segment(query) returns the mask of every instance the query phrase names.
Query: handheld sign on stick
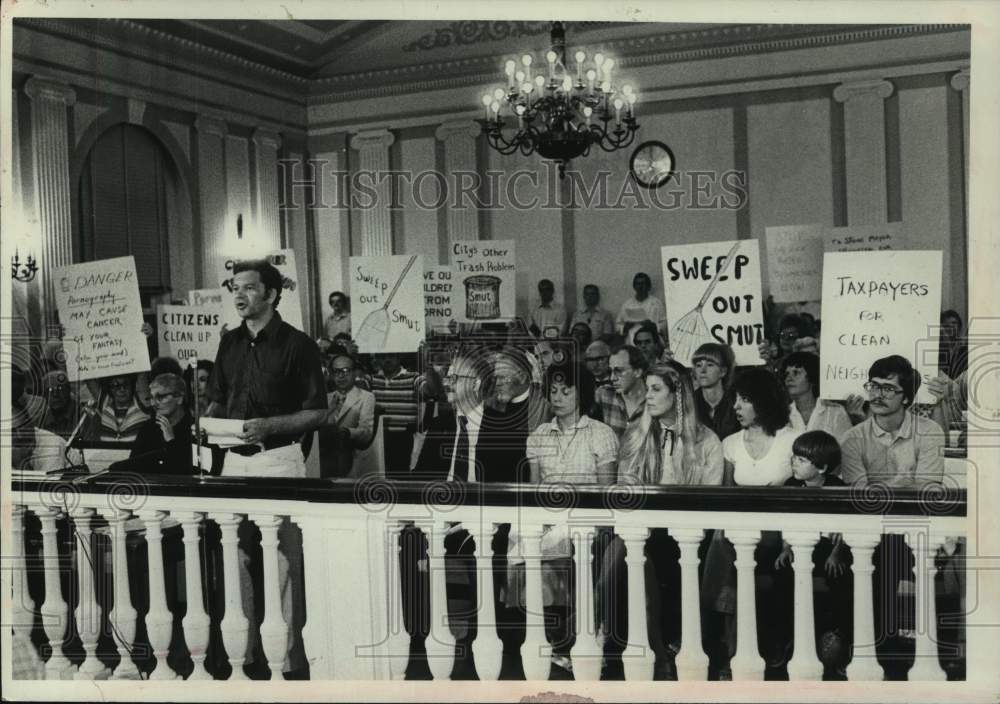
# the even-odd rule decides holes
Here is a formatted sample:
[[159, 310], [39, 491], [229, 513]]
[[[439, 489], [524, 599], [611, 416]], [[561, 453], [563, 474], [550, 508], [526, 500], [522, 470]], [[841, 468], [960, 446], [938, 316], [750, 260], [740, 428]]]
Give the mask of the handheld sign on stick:
[[374, 310], [365, 317], [356, 335], [355, 340], [361, 350], [380, 350], [384, 348], [387, 342], [390, 324], [389, 317], [387, 310], [397, 292], [418, 257], [413, 255], [406, 264], [381, 308]]
[[711, 296], [718, 282], [728, 269], [742, 242], [737, 241], [730, 249], [722, 267], [718, 269], [696, 306], [676, 323], [670, 331], [670, 345], [678, 359], [689, 360], [701, 344], [714, 341], [713, 337], [703, 314], [703, 308]]

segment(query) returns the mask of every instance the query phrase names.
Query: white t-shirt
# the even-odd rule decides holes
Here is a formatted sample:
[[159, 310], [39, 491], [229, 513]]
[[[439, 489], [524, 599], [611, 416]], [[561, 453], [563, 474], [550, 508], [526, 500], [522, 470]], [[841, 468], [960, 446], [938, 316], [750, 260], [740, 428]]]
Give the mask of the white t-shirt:
[[734, 466], [734, 480], [737, 485], [756, 486], [770, 485], [781, 486], [792, 474], [790, 463], [793, 443], [801, 432], [786, 425], [777, 432], [768, 452], [758, 460], [754, 460], [747, 451], [744, 439], [746, 430], [742, 430], [729, 436], [723, 440], [723, 458]]

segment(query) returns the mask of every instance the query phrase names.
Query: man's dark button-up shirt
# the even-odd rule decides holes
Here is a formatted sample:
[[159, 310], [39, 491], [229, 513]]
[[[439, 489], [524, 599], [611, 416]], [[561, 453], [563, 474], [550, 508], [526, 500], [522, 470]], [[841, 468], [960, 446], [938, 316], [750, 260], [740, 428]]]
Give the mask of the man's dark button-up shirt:
[[[327, 408], [327, 398], [318, 347], [307, 335], [284, 322], [276, 311], [271, 321], [251, 339], [246, 322], [222, 336], [207, 393], [209, 399], [225, 407], [225, 417], [233, 419], [264, 418], [295, 413], [301, 410]], [[285, 436], [271, 436], [264, 442], [267, 449], [287, 444], [300, 438]]]

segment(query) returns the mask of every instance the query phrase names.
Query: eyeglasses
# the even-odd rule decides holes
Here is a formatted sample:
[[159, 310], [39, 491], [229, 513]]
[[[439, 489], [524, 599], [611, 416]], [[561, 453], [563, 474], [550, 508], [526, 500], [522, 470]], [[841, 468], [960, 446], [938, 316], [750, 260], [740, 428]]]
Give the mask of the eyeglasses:
[[[450, 374], [445, 377], [445, 381], [449, 384], [455, 384], [458, 380], [462, 379], [471, 380], [476, 380], [479, 378], [473, 375], [472, 375]], [[498, 378], [498, 383], [507, 383], [505, 382], [499, 382], [499, 376]]]
[[166, 394], [152, 394], [151, 397], [154, 403], [161, 403], [167, 400], [178, 396], [178, 394], [170, 393]]
[[868, 393], [873, 394], [877, 393], [886, 398], [891, 398], [903, 392], [902, 388], [897, 386], [880, 384], [873, 382], [868, 382], [863, 385], [863, 387]]
[[513, 383], [516, 379], [516, 376], [502, 375], [495, 375], [494, 380], [496, 384], [505, 385]]
[[342, 376], [352, 374], [355, 370], [352, 368], [332, 368], [332, 374], [336, 376]]
[[127, 381], [117, 380], [109, 383], [109, 388], [113, 389], [122, 388], [128, 388], [132, 385]]

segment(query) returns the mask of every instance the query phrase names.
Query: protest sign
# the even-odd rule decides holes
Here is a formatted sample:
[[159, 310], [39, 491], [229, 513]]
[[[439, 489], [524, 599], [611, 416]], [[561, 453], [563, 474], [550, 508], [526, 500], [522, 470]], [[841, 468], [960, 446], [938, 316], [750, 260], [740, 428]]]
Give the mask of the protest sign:
[[422, 257], [415, 255], [395, 256], [363, 256], [350, 258], [351, 318], [354, 339], [361, 353], [402, 352], [415, 352], [425, 337], [425, 315], [422, 285], [424, 267]]
[[824, 249], [824, 229], [821, 224], [765, 227], [769, 292], [775, 302], [791, 302], [814, 301], [821, 299], [823, 253]]
[[455, 279], [453, 267], [446, 265], [426, 265], [423, 284], [426, 329], [448, 331], [449, 322], [458, 318], [453, 306], [455, 300], [454, 293], [454, 287]]
[[764, 339], [759, 247], [757, 239], [661, 247], [661, 253], [664, 283], [664, 296], [670, 322], [669, 343], [677, 361], [690, 366], [692, 355], [701, 344], [711, 342], [728, 344], [734, 349], [737, 365], [758, 365], [762, 363], [756, 346]]
[[131, 255], [118, 258], [74, 264], [55, 268], [53, 274], [56, 301], [65, 339], [74, 341], [77, 354], [68, 356], [66, 363], [68, 377], [74, 381], [147, 371], [150, 367], [147, 343], [142, 331], [143, 317], [134, 259]]
[[455, 271], [457, 292], [455, 296], [453, 309], [459, 322], [485, 322], [493, 320], [508, 320], [515, 316], [516, 295], [515, 284], [515, 240], [464, 240], [453, 242], [451, 246], [451, 262]]
[[158, 353], [161, 357], [172, 357], [184, 363], [193, 357], [215, 361], [223, 322], [223, 303], [214, 303], [197, 306], [167, 305], [157, 306], [157, 319]]
[[[283, 320], [299, 330], [303, 330], [301, 304], [298, 290], [295, 255], [292, 249], [282, 249], [258, 258], [266, 259], [278, 270], [283, 279], [281, 296], [277, 311]], [[233, 305], [232, 294], [233, 267], [245, 258], [233, 257], [225, 260], [220, 271], [219, 285], [224, 288], [229, 295], [228, 306], [224, 296], [223, 303], [223, 321], [230, 330], [240, 325], [242, 321]]]
[[825, 228], [824, 252], [876, 251], [895, 250], [902, 249], [901, 234], [901, 226], [899, 222], [873, 226], [858, 226], [831, 228]]
[[224, 288], [215, 288], [211, 289], [193, 289], [188, 291], [187, 301], [189, 306], [200, 306], [214, 304], [232, 307], [232, 296], [231, 292]]
[[[862, 386], [868, 379], [868, 371], [872, 363], [882, 357], [898, 354], [911, 361], [922, 375], [936, 376], [937, 352], [937, 336], [928, 334], [939, 325], [942, 272], [942, 252], [936, 251], [827, 253], [824, 258], [821, 352], [821, 396], [827, 399], [844, 399], [850, 394], [863, 394]], [[917, 355], [918, 341], [929, 353]]]

